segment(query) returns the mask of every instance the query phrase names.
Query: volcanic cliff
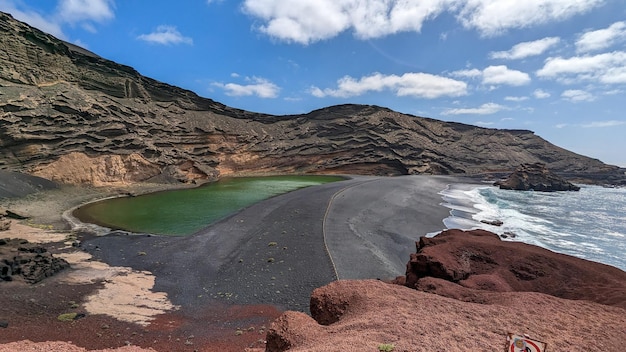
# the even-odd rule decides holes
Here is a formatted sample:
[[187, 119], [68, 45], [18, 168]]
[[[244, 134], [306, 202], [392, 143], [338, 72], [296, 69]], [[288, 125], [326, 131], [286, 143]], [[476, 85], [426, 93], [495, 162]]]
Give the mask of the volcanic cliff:
[[394, 175], [403, 174], [474, 174], [483, 172], [512, 170], [520, 164], [542, 162], [555, 172], [582, 175], [600, 175], [617, 174], [618, 168], [568, 151], [551, 144], [530, 131], [490, 129], [403, 114], [377, 106], [351, 105], [333, 106], [301, 115], [275, 116], [234, 109], [186, 90], [145, 77], [132, 68], [112, 62], [15, 20], [8, 14], [0, 13], [0, 165], [0, 169], [26, 172], [65, 183], [105, 184], [151, 180], [188, 182], [197, 179], [213, 179], [221, 175], [260, 173], [338, 173]]

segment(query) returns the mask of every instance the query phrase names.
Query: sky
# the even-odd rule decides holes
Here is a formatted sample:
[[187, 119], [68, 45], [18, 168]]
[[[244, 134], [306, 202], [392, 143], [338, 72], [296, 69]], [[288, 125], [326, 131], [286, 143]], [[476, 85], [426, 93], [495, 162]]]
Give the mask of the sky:
[[105, 58], [133, 67], [143, 75], [193, 91], [200, 95], [236, 108], [271, 114], [298, 114], [333, 105], [351, 103], [383, 106], [404, 113], [498, 129], [526, 129], [563, 148], [626, 168], [626, 0], [204, 0], [133, 0], [0, 0], [0, 10], [59, 38], [84, 47]]

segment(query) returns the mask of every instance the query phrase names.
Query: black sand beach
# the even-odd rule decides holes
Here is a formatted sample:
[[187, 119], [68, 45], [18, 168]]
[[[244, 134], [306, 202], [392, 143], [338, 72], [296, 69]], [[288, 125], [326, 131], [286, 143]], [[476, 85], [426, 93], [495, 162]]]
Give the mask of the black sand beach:
[[442, 198], [438, 193], [451, 183], [466, 183], [475, 181], [464, 178], [445, 176], [404, 176], [402, 177], [376, 177], [366, 182], [349, 187], [336, 194], [331, 203], [325, 223], [326, 241], [340, 279], [369, 279], [374, 278], [387, 279], [405, 274], [406, 261], [415, 248], [415, 243], [420, 237], [433, 232], [438, 232], [444, 229], [443, 219], [449, 216], [449, 209], [441, 206]]
[[42, 178], [21, 173], [0, 170], [0, 199], [4, 198], [23, 197], [36, 192], [46, 190], [57, 188], [57, 185], [53, 182]]
[[392, 178], [374, 177], [356, 177], [349, 180], [307, 188], [272, 198], [249, 207], [188, 237], [169, 237], [145, 235], [129, 235], [118, 232], [85, 240], [82, 245], [94, 258], [115, 266], [126, 266], [151, 272], [157, 277], [154, 290], [166, 292], [173, 303], [185, 307], [196, 307], [217, 301], [239, 304], [271, 304], [285, 309], [307, 311], [311, 290], [340, 278], [375, 278], [388, 279], [404, 274], [404, 267], [415, 240], [420, 236], [443, 229], [443, 219], [449, 215], [448, 210], [442, 206], [439, 193], [448, 183], [469, 182], [465, 179], [440, 176], [405, 176]]

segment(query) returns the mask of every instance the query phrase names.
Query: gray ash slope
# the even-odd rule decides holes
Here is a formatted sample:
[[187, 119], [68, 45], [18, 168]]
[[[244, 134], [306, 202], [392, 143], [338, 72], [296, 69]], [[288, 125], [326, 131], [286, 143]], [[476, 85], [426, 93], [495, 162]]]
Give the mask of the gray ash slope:
[[301, 115], [276, 116], [239, 110], [199, 96], [192, 92], [145, 77], [132, 68], [107, 60], [85, 50], [66, 43], [14, 19], [9, 15], [0, 12], [0, 114], [0, 169], [33, 173], [71, 153], [80, 153], [89, 157], [138, 155], [143, 163], [133, 163], [133, 159], [123, 159], [127, 170], [134, 169], [132, 175], [120, 171], [119, 179], [132, 182], [173, 175], [180, 181], [200, 178], [210, 179], [222, 175], [266, 172], [315, 173], [331, 172], [388, 175], [411, 174], [469, 174], [512, 170], [520, 164], [542, 162], [556, 172], [602, 178], [622, 173], [620, 169], [558, 147], [526, 130], [499, 130], [441, 121], [399, 113], [383, 107], [362, 105], [332, 106]]

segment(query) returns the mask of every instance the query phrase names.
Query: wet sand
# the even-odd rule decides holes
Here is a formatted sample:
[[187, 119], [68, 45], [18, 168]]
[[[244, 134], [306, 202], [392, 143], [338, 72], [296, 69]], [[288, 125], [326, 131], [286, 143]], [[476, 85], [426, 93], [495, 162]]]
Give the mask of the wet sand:
[[418, 175], [388, 178], [373, 178], [364, 183], [356, 184], [343, 190], [335, 195], [330, 205], [324, 226], [326, 241], [340, 279], [388, 279], [405, 274], [406, 264], [411, 253], [415, 253], [415, 242], [422, 236], [445, 229], [443, 219], [449, 216], [451, 210], [441, 205], [442, 197], [438, 193], [451, 183], [466, 183], [472, 181], [465, 178], [442, 176], [425, 176]]

